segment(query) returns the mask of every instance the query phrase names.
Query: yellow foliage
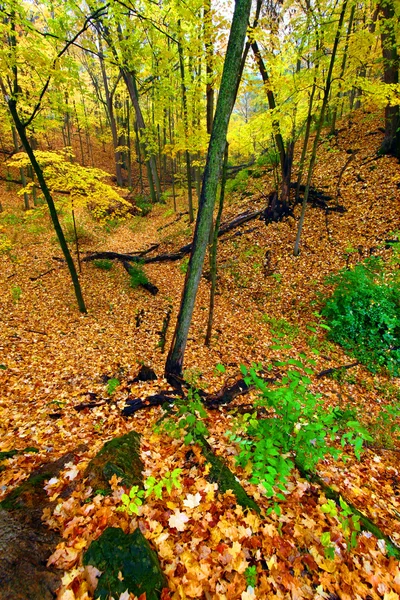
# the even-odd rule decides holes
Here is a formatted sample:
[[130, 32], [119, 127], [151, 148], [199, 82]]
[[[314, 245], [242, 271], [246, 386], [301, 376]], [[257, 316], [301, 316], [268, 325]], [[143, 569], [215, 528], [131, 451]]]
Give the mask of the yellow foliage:
[[6, 235], [2, 234], [0, 234], [0, 254], [2, 254], [7, 252], [12, 249], [12, 244], [10, 240], [8, 239]]
[[[104, 171], [97, 168], [84, 167], [76, 163], [71, 162], [73, 156], [71, 149], [67, 148], [60, 152], [40, 151], [35, 152], [36, 159], [41, 167], [47, 184], [52, 193], [56, 192], [69, 193], [71, 205], [87, 207], [98, 220], [126, 216], [131, 205], [120, 194], [118, 190], [105, 181], [110, 175]], [[30, 160], [25, 152], [21, 152], [14, 155], [8, 162], [8, 166], [20, 168], [30, 166]], [[18, 193], [30, 192], [33, 184], [29, 184]]]

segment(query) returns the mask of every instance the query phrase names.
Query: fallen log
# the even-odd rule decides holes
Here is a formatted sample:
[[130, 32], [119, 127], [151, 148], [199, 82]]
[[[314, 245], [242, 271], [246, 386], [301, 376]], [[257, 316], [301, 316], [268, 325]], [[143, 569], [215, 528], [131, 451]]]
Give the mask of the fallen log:
[[[88, 262], [99, 259], [104, 259], [125, 261], [132, 262], [140, 262], [143, 264], [147, 264], [171, 261], [176, 261], [181, 259], [191, 251], [192, 247], [192, 242], [183, 246], [175, 252], [171, 253], [164, 253], [151, 257], [145, 256], [154, 249], [155, 245], [144, 251], [126, 254], [114, 252], [95, 252], [84, 257], [81, 262]], [[256, 211], [246, 211], [237, 216], [231, 221], [222, 224], [218, 232], [218, 236], [221, 236], [235, 228], [249, 221], [259, 217], [264, 213], [264, 208]]]
[[354, 367], [358, 365], [359, 363], [360, 362], [355, 362], [350, 364], [332, 368], [326, 369], [322, 371], [316, 375], [317, 379], [319, 379], [323, 377], [328, 376], [336, 372], [340, 372], [342, 370], [346, 370]]

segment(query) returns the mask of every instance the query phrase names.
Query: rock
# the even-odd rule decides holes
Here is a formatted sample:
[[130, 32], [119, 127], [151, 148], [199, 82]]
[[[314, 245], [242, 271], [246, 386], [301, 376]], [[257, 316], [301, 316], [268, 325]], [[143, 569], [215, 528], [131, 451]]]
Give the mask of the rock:
[[55, 592], [60, 585], [62, 572], [46, 567], [47, 561], [60, 539], [57, 533], [47, 530], [42, 524], [40, 519], [34, 524], [25, 523], [19, 519], [19, 515], [14, 515], [0, 508], [0, 600], [52, 600], [56, 597]]
[[145, 592], [147, 600], [159, 600], [162, 591], [167, 585], [166, 579], [161, 570], [157, 555], [151, 548], [149, 543], [138, 528], [131, 534], [125, 534], [120, 528], [107, 528], [98, 539], [91, 543], [90, 547], [84, 555], [83, 560], [83, 565], [92, 565], [102, 572], [93, 598], [97, 599], [106, 600], [110, 597], [117, 598], [127, 590], [138, 597]]
[[143, 466], [139, 453], [140, 449], [140, 435], [133, 430], [127, 434], [113, 439], [106, 443], [94, 458], [90, 462], [85, 472], [85, 477], [88, 477], [89, 483], [95, 492], [98, 490], [105, 491], [110, 491], [109, 481], [114, 474], [121, 479], [121, 484], [131, 487], [137, 484], [141, 489], [143, 486], [142, 474]]
[[74, 458], [74, 453], [68, 453], [56, 461], [45, 464], [33, 472], [29, 478], [7, 496], [0, 504], [0, 600], [51, 600], [56, 597], [55, 592], [61, 583], [62, 572], [52, 568], [46, 568], [47, 561], [61, 539], [57, 533], [46, 528], [41, 519], [44, 507], [51, 505], [43, 486], [45, 481], [57, 476], [66, 463], [71, 462]]

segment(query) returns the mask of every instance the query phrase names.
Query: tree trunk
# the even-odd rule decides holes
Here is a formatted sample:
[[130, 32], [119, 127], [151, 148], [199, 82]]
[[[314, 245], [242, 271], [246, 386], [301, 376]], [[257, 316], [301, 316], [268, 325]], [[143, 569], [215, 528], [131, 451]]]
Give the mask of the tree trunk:
[[208, 321], [205, 339], [205, 345], [210, 347], [211, 339], [213, 318], [216, 286], [217, 274], [217, 257], [218, 235], [221, 219], [224, 203], [228, 156], [228, 143], [226, 143], [221, 183], [220, 197], [218, 211], [215, 223], [212, 239], [212, 245], [210, 251], [210, 268], [211, 282], [210, 297]]
[[333, 47], [327, 76], [322, 105], [314, 141], [308, 172], [308, 176], [303, 199], [301, 214], [299, 222], [298, 229], [293, 252], [294, 256], [298, 256], [301, 235], [311, 182], [311, 180], [315, 163], [318, 144], [322, 127], [324, 122], [325, 113], [328, 102], [332, 79], [332, 74], [339, 42], [348, 0], [344, 0], [341, 11]]
[[[186, 147], [185, 151], [186, 169], [187, 176], [188, 196], [189, 223], [193, 223], [194, 218], [192, 190], [191, 159], [188, 147], [188, 138], [189, 134], [188, 119], [188, 114], [187, 93], [185, 81], [185, 75], [183, 51], [182, 43], [179, 39], [178, 44], [179, 63], [180, 67], [181, 85], [182, 101], [184, 125], [185, 137], [185, 143]], [[180, 21], [178, 21], [178, 27], [180, 32]]]
[[63, 232], [60, 224], [54, 202], [46, 183], [40, 166], [37, 161], [26, 135], [25, 128], [18, 115], [16, 105], [16, 100], [10, 99], [8, 102], [9, 109], [22, 143], [27, 153], [37, 177], [40, 186], [47, 203], [52, 221], [65, 259], [69, 269], [75, 292], [80, 312], [86, 313], [87, 311], [83, 298], [77, 272]]
[[184, 354], [196, 296], [200, 280], [211, 227], [219, 177], [226, 144], [226, 136], [229, 122], [234, 103], [243, 49], [251, 6], [251, 0], [236, 0], [234, 12], [222, 76], [220, 89], [207, 157], [192, 248], [175, 331], [170, 351], [167, 358], [165, 370], [166, 376], [181, 376]]
[[[129, 72], [120, 66], [120, 71], [127, 87], [130, 98], [135, 111], [138, 134], [143, 130], [145, 130], [145, 124], [139, 101], [136, 83], [133, 73]], [[156, 159], [153, 154], [146, 159], [145, 157], [151, 195], [153, 201], [159, 201], [161, 197], [161, 189], [160, 182], [157, 170]], [[141, 143], [144, 156], [146, 153], [146, 147], [145, 143]]]
[[355, 5], [353, 5], [350, 13], [347, 32], [345, 46], [342, 59], [340, 75], [339, 76], [339, 88], [333, 108], [332, 114], [331, 129], [331, 134], [334, 135], [336, 134], [336, 124], [338, 109], [339, 102], [341, 97], [341, 90], [342, 86], [341, 82], [343, 79], [346, 67], [347, 58], [349, 42], [350, 35], [352, 30], [355, 11]]
[[100, 57], [99, 55], [102, 76], [106, 99], [107, 110], [112, 136], [115, 159], [115, 163], [117, 183], [121, 188], [123, 186], [123, 182], [121, 164], [121, 157], [120, 153], [115, 151], [118, 146], [118, 136], [113, 104], [113, 96], [110, 92], [107, 75], [104, 62], [102, 55], [101, 39], [99, 35]]
[[213, 44], [212, 27], [211, 0], [205, 0], [204, 5], [204, 17], [203, 15], [204, 25], [205, 53], [206, 67], [206, 117], [207, 133], [211, 135], [214, 113], [214, 94], [213, 79], [214, 75], [213, 62]]
[[[381, 28], [381, 35], [382, 53], [384, 69], [384, 83], [393, 86], [398, 85], [399, 81], [399, 58], [397, 50], [395, 30], [394, 28], [395, 16], [395, 12], [393, 0], [385, 0], [381, 6], [383, 21]], [[399, 105], [394, 105], [388, 104], [385, 109], [385, 135], [380, 150], [381, 154], [392, 154], [400, 159], [400, 114]]]

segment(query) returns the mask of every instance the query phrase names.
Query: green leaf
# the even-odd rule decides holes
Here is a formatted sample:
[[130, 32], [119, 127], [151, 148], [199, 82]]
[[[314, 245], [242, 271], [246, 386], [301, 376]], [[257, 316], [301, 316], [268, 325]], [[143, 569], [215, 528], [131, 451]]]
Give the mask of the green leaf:
[[329, 531], [327, 532], [322, 533], [320, 540], [322, 545], [325, 547], [331, 544], [331, 540], [330, 533]]

